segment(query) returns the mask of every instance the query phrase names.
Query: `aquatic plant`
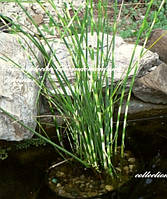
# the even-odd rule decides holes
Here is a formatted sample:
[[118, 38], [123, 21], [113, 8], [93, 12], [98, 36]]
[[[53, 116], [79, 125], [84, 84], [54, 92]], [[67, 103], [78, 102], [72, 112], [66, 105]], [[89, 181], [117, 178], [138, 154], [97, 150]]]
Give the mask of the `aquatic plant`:
[[[119, 11], [115, 0], [114, 9], [114, 19], [113, 26], [112, 41], [109, 41], [109, 34], [107, 31], [107, 43], [104, 51], [104, 40], [106, 27], [109, 26], [107, 10], [108, 1], [98, 0], [98, 15], [97, 22], [94, 18], [93, 7], [93, 0], [86, 0], [85, 7], [80, 6], [76, 11], [71, 3], [72, 17], [65, 3], [63, 13], [63, 17], [58, 11], [54, 1], [48, 0], [48, 1], [57, 14], [59, 23], [54, 18], [50, 13], [43, 5], [42, 1], [36, 0], [36, 1], [46, 13], [56, 30], [61, 40], [70, 54], [75, 76], [75, 84], [71, 84], [66, 72], [63, 67], [55, 52], [44, 33], [46, 29], [42, 30], [40, 29], [19, 0], [15, 0], [23, 10], [38, 32], [35, 36], [27, 32], [18, 24], [13, 23], [14, 31], [22, 33], [37, 47], [43, 56], [45, 66], [52, 70], [61, 88], [58, 88], [52, 76], [48, 70], [44, 71], [42, 78], [38, 79], [30, 76], [38, 85], [40, 89], [39, 94], [43, 96], [49, 105], [50, 111], [53, 117], [53, 123], [55, 126], [55, 133], [59, 141], [59, 145], [50, 140], [48, 136], [45, 136], [31, 129], [20, 121], [17, 122], [38, 136], [54, 146], [64, 157], [64, 154], [71, 156], [83, 164], [88, 167], [92, 167], [99, 171], [105, 171], [114, 177], [115, 171], [113, 161], [114, 155], [124, 157], [126, 129], [126, 125], [128, 110], [132, 89], [138, 68], [138, 63], [145, 52], [143, 48], [138, 61], [133, 65], [133, 60], [136, 48], [145, 29], [145, 25], [148, 17], [153, 0], [150, 0], [147, 10], [140, 29], [138, 32], [136, 41], [129, 65], [128, 69], [123, 79], [116, 84], [114, 83], [115, 57], [115, 42], [117, 31], [117, 24], [119, 21], [121, 13], [121, 6]], [[65, 146], [63, 140], [63, 136], [60, 131], [58, 123], [55, 116], [55, 110], [59, 113], [66, 123], [65, 133], [71, 149], [68, 151]], [[126, 96], [126, 105], [123, 122], [123, 129], [120, 131], [120, 119], [123, 102], [125, 98], [125, 90], [128, 80], [128, 76], [133, 68], [134, 72], [129, 89], [128, 96]], [[95, 33], [97, 37], [96, 49], [88, 45], [89, 37]], [[163, 0], [161, 6], [155, 14], [153, 22], [149, 29], [145, 39], [145, 43], [147, 41], [161, 7], [164, 2]], [[119, 106], [117, 114], [114, 117], [114, 105], [116, 102]], [[112, 70], [106, 70], [111, 59], [112, 61]], [[39, 120], [38, 123], [42, 132], [46, 133]], [[82, 20], [78, 13], [84, 8]], [[15, 118], [0, 107], [0, 109], [15, 120]], [[50, 88], [46, 87], [45, 82], [49, 80]], [[117, 140], [119, 136], [121, 137], [121, 141]], [[40, 63], [39, 57], [35, 57]], [[118, 146], [121, 146], [121, 150], [118, 150]], [[88, 63], [90, 58], [92, 64]], [[116, 126], [114, 126], [114, 119], [116, 122]], [[16, 66], [22, 69], [22, 66]], [[47, 48], [51, 51], [48, 53]], [[118, 136], [118, 132], [122, 134]]]

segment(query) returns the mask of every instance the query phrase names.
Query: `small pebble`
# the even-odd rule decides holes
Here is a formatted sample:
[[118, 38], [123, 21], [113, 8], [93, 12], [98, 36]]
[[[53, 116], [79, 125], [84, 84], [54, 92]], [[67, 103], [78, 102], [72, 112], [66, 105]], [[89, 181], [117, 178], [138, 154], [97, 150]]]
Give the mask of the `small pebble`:
[[151, 184], [153, 180], [151, 179], [146, 179], [145, 183], [146, 181], [146, 184]]
[[95, 192], [90, 192], [89, 195], [89, 197], [94, 197], [98, 194]]
[[129, 157], [130, 154], [127, 152], [125, 152], [124, 155], [125, 157]]
[[100, 187], [101, 188], [103, 189], [105, 186], [104, 184], [101, 184]]
[[129, 168], [130, 167], [127, 166], [123, 167], [123, 169], [126, 173], [127, 175], [129, 172]]
[[84, 179], [85, 177], [86, 176], [82, 175], [81, 174], [80, 179]]
[[90, 185], [89, 181], [87, 184], [86, 182], [86, 186], [89, 186]]
[[107, 191], [111, 191], [115, 188], [111, 185], [106, 185], [105, 188]]
[[57, 184], [58, 180], [56, 178], [52, 178], [51, 182], [55, 184]]
[[61, 177], [65, 176], [64, 172], [58, 171], [56, 174], [57, 177]]
[[135, 162], [135, 158], [130, 158], [129, 157], [128, 162], [133, 163]]
[[131, 172], [133, 171], [134, 167], [134, 165], [129, 165], [129, 168]]
[[121, 169], [118, 167], [116, 167], [116, 170], [119, 172], [121, 172]]
[[58, 187], [61, 187], [61, 184], [59, 183], [58, 182], [56, 186]]
[[81, 188], [85, 187], [85, 185], [83, 184], [81, 184], [80, 187]]
[[89, 188], [93, 188], [93, 184], [92, 186], [90, 183]]
[[60, 195], [65, 194], [65, 191], [61, 189], [59, 190], [58, 191], [59, 196]]

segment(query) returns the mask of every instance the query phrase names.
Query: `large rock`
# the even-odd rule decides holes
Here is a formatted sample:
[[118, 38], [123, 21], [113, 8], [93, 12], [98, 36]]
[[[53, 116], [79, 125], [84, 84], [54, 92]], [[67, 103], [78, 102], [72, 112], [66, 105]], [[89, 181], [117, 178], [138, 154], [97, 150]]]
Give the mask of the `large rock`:
[[[139, 118], [143, 119], [143, 120], [148, 117], [161, 116], [164, 114], [167, 114], [167, 105], [159, 104], [155, 104], [147, 102], [144, 102], [139, 99], [136, 99], [136, 98], [132, 96], [130, 102], [129, 106], [128, 107], [128, 118], [134, 119]], [[126, 106], [126, 100], [124, 100], [121, 113], [124, 114]], [[118, 111], [118, 106], [117, 109]]]
[[[115, 47], [115, 74], [114, 79], [115, 83], [120, 80], [124, 77], [128, 68], [131, 58], [132, 53], [134, 48], [134, 44], [129, 44], [123, 41], [121, 37], [116, 36]], [[67, 76], [70, 81], [71, 85], [73, 85], [75, 81], [75, 73], [69, 51], [61, 40], [55, 40], [50, 43], [52, 47], [55, 51], [55, 53], [60, 62], [61, 66], [57, 64], [56, 65], [57, 68], [65, 72]], [[139, 63], [139, 69], [137, 74], [137, 78], [141, 77], [149, 75], [152, 71], [156, 75], [157, 70], [161, 69], [159, 57], [157, 54], [150, 51], [148, 51], [142, 58]], [[147, 111], [154, 109], [158, 110], [160, 109], [167, 108], [166, 106], [160, 105], [153, 106], [151, 103], [143, 103], [144, 100], [134, 100], [130, 102], [129, 111], [132, 114]], [[88, 46], [92, 48], [96, 51], [97, 39], [96, 33], [92, 37], [89, 33], [89, 41]], [[132, 66], [138, 61], [142, 48], [141, 46], [137, 46]], [[56, 90], [57, 92], [59, 88], [59, 90], [62, 94], [63, 92], [59, 83], [53, 72], [51, 72], [51, 76], [54, 81], [57, 88]], [[92, 61], [89, 55], [88, 62], [90, 66], [94, 66], [96, 63], [96, 57]], [[148, 94], [157, 104], [157, 95], [160, 99], [159, 94], [152, 96], [150, 91]], [[107, 37], [108, 36], [104, 35], [104, 53], [107, 46]], [[45, 103], [44, 110], [43, 108], [45, 114], [49, 112], [48, 108]], [[110, 60], [107, 69], [112, 69], [112, 60]], [[164, 78], [160, 79], [158, 83], [163, 83], [165, 86], [165, 75]], [[129, 75], [129, 82], [131, 81], [131, 77], [133, 74], [134, 70], [133, 68]], [[141, 92], [142, 98], [147, 98], [147, 93]], [[138, 86], [135, 83], [135, 88], [134, 93], [142, 86]], [[47, 87], [51, 90], [51, 86], [48, 80], [46, 83]], [[71, 94], [70, 90], [66, 86], [66, 90], [70, 96]], [[112, 36], [109, 36], [109, 41], [112, 41]], [[83, 49], [86, 49], [84, 42], [83, 44]], [[56, 117], [59, 119], [62, 117], [58, 116]], [[48, 116], [46, 119], [50, 121]], [[60, 123], [64, 122], [62, 119]], [[56, 63], [56, 60], [53, 61]], [[110, 74], [107, 75], [110, 77]], [[161, 84], [158, 86], [161, 87]], [[121, 110], [124, 111], [124, 108]], [[128, 89], [128, 84], [127, 87]], [[163, 91], [158, 91], [161, 92]]]
[[158, 29], [154, 29], [156, 30], [153, 30], [146, 45], [146, 48], [149, 48], [153, 43], [154, 45], [149, 49], [153, 52], [159, 53], [158, 54], [160, 58], [163, 62], [167, 63], [167, 30]]
[[164, 63], [162, 63], [153, 71], [138, 79], [137, 79], [133, 88], [133, 92], [135, 96], [145, 102], [147, 102], [155, 104], [167, 104], [167, 65]]
[[[18, 39], [19, 37], [15, 35], [3, 33], [0, 33], [0, 58], [1, 56], [0, 63], [0, 107], [2, 108], [20, 121], [21, 121], [30, 128], [35, 129], [36, 126], [35, 117], [37, 113], [36, 103], [36, 98], [38, 89], [34, 82], [27, 77], [21, 70], [16, 67], [14, 63], [10, 62], [5, 56], [9, 57], [12, 61], [19, 65], [24, 69], [28, 70], [33, 75], [35, 75], [33, 63], [32, 64], [31, 60], [36, 64], [36, 60], [34, 59], [30, 60], [28, 57], [29, 53], [31, 53], [28, 47], [24, 41], [20, 39], [26, 50], [23, 49], [19, 43]], [[0, 110], [0, 140], [13, 140], [17, 141], [25, 139], [31, 138], [33, 134], [29, 131], [25, 129], [16, 122], [13, 122], [13, 120]]]
[[[117, 36], [116, 35], [115, 44], [115, 61], [114, 78], [114, 82], [116, 82], [122, 79], [126, 76], [131, 58], [135, 45], [126, 43], [121, 37]], [[72, 85], [75, 83], [76, 73], [72, 59], [71, 55], [64, 42], [59, 39], [54, 39], [54, 41], [50, 43], [55, 54], [60, 63], [60, 66], [57, 62], [55, 58], [53, 58], [53, 60], [58, 71], [64, 71], [67, 77], [70, 81]], [[159, 64], [159, 56], [155, 53], [149, 51], [140, 59], [138, 67], [138, 72], [137, 74], [141, 76], [142, 75], [146, 74], [150, 69]], [[97, 50], [97, 35], [95, 32], [92, 36], [90, 32], [88, 35], [88, 44], [89, 48], [94, 50], [95, 53]], [[142, 48], [142, 46], [137, 46], [133, 61], [131, 66], [131, 70], [128, 76], [131, 77], [134, 73], [135, 68], [134, 66], [136, 62], [138, 62]], [[50, 74], [52, 79], [55, 83], [55, 87], [62, 93], [63, 93], [59, 82], [55, 75], [55, 73], [51, 70]], [[94, 54], [94, 58], [93, 60], [89, 54], [88, 59], [88, 64], [90, 67], [90, 69], [95, 69], [97, 59], [96, 58], [96, 53]], [[109, 81], [111, 81], [112, 60], [110, 59], [107, 67], [105, 68], [109, 71], [108, 73]], [[107, 36], [105, 33], [104, 36], [103, 49], [104, 57], [105, 57], [107, 50]], [[69, 43], [69, 46], [73, 46], [69, 49], [73, 50], [74, 45], [72, 45], [72, 43], [70, 37], [66, 39]], [[84, 41], [81, 45], [84, 50], [86, 51], [86, 45]], [[108, 35], [109, 44], [112, 40], [112, 36]], [[69, 89], [67, 85], [66, 90], [69, 95], [71, 95], [71, 94]], [[51, 88], [49, 81], [47, 81], [47, 86], [50, 90]], [[102, 34], [100, 34], [100, 38], [102, 38]], [[99, 64], [100, 62], [100, 55], [99, 57]], [[75, 40], [75, 37], [72, 38]], [[80, 35], [78, 35], [79, 37], [80, 39]], [[91, 84], [91, 80], [89, 83]], [[102, 48], [102, 46], [99, 47]]]

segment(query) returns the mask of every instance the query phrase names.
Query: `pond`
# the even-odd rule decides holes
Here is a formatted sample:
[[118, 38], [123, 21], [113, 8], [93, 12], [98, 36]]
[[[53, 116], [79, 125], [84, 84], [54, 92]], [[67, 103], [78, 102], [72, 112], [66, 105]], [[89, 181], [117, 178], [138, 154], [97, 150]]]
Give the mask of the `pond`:
[[[47, 146], [48, 147], [41, 147], [37, 148], [33, 147], [27, 151], [25, 149], [21, 152], [9, 153], [9, 157], [4, 160], [0, 160], [0, 199], [11, 199], [9, 198], [18, 199], [61, 199], [62, 197], [58, 196], [48, 188], [46, 170], [57, 159], [57, 155], [53, 149]], [[167, 174], [167, 116], [162, 116], [164, 117], [147, 120], [143, 120], [129, 121], [127, 130], [128, 138], [128, 147], [130, 147], [139, 161], [139, 166], [137, 174], [142, 174], [146, 173], [156, 174], [159, 172], [162, 174]], [[167, 178], [135, 178], [135, 173], [129, 182], [123, 185], [117, 190], [96, 198], [107, 199], [162, 199], [167, 198]]]

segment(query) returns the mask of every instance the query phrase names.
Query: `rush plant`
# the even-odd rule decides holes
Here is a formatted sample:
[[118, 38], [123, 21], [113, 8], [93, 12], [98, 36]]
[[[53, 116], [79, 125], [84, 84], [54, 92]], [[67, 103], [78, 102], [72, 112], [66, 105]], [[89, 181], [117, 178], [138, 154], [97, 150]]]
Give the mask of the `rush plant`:
[[[18, 24], [13, 24], [16, 31], [23, 34], [38, 48], [44, 59], [44, 67], [50, 70], [44, 70], [42, 77], [38, 79], [30, 76], [36, 82], [39, 87], [39, 96], [42, 95], [47, 102], [53, 119], [53, 123], [55, 127], [55, 133], [58, 138], [59, 144], [56, 144], [47, 137], [42, 135], [26, 126], [20, 121], [16, 121], [55, 147], [62, 153], [71, 156], [83, 164], [88, 167], [92, 167], [99, 171], [104, 171], [114, 176], [115, 172], [113, 158], [117, 155], [123, 158], [125, 147], [126, 124], [129, 104], [133, 85], [138, 69], [138, 62], [134, 65], [132, 64], [136, 48], [145, 29], [146, 22], [150, 11], [151, 6], [154, 1], [150, 0], [142, 25], [138, 32], [137, 38], [128, 69], [123, 79], [116, 84], [114, 80], [115, 74], [115, 42], [117, 31], [117, 25], [121, 12], [121, 7], [119, 11], [116, 0], [114, 4], [114, 19], [112, 36], [112, 40], [109, 39], [109, 34], [104, 34], [104, 30], [108, 24], [108, 20], [107, 9], [108, 1], [98, 0], [98, 15], [97, 19], [94, 18], [93, 7], [93, 0], [86, 0], [84, 7], [80, 7], [76, 11], [71, 3], [72, 17], [66, 4], [64, 6], [63, 15], [59, 13], [53, 0], [48, 0], [58, 17], [58, 23], [50, 13], [43, 5], [42, 1], [36, 0], [36, 1], [46, 13], [50, 21], [55, 28], [59, 36], [59, 40], [68, 52], [71, 58], [71, 63], [72, 67], [68, 69], [73, 71], [75, 82], [71, 84], [68, 74], [69, 71], [63, 70], [63, 66], [56, 53], [56, 49], [54, 50], [50, 44], [49, 40], [44, 33], [35, 23], [32, 18], [19, 0], [15, 0], [20, 6], [26, 14], [29, 19], [35, 27], [40, 38], [28, 33]], [[125, 90], [128, 79], [128, 75], [134, 68], [134, 73], [131, 82], [128, 94], [124, 116], [123, 129], [120, 129], [120, 119], [123, 101], [125, 96]], [[71, 149], [68, 151], [64, 145], [62, 134], [55, 116], [55, 111], [59, 113], [66, 124], [66, 128], [65, 133]], [[153, 22], [144, 41], [146, 42], [152, 29], [158, 14], [164, 2], [162, 1], [161, 6], [155, 14]], [[95, 48], [89, 45], [89, 41], [94, 33], [97, 39]], [[118, 112], [114, 115], [114, 103], [119, 104]], [[112, 63], [111, 70], [108, 70], [109, 63], [112, 59]], [[15, 118], [0, 107], [3, 111], [15, 120]], [[79, 14], [81, 10], [84, 10], [82, 19]], [[139, 61], [145, 52], [143, 47]], [[45, 83], [47, 80], [51, 87], [47, 87]], [[39, 121], [39, 127], [44, 131], [42, 125]], [[55, 84], [55, 78], [59, 85]], [[118, 146], [122, 147], [119, 152]], [[116, 121], [116, 125], [114, 127], [114, 121]], [[16, 67], [22, 68], [21, 65]], [[107, 40], [107, 44], [103, 43]], [[46, 50], [49, 49], [50, 53]]]

